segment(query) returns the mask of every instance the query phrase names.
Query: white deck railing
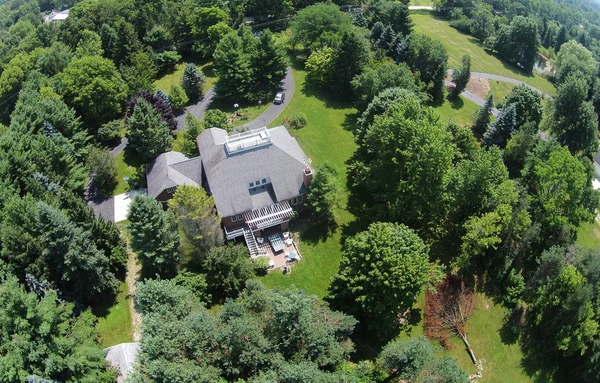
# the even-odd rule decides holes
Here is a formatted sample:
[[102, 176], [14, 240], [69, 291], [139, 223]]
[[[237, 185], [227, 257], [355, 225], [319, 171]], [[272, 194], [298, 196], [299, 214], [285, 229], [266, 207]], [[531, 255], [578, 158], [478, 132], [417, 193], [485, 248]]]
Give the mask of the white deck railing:
[[254, 230], [258, 230], [266, 228], [285, 222], [295, 214], [288, 201], [283, 201], [278, 203], [259, 209], [248, 212], [244, 214], [246, 223]]

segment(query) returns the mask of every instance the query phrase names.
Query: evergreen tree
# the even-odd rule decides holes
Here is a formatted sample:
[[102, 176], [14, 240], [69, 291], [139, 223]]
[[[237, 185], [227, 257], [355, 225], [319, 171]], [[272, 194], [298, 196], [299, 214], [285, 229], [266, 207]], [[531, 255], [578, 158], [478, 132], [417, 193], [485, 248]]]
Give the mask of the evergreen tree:
[[256, 46], [256, 51], [251, 60], [254, 84], [249, 98], [257, 100], [266, 99], [271, 97], [274, 91], [280, 87], [280, 83], [284, 78], [286, 74], [287, 62], [285, 52], [277, 42], [270, 31], [266, 29], [259, 34], [258, 40]]
[[567, 40], [567, 33], [565, 25], [561, 26], [555, 40], [554, 49], [556, 53], [559, 53], [560, 49], [562, 46]]
[[392, 48], [395, 37], [395, 33], [391, 26], [389, 25], [384, 28], [384, 29], [379, 38], [376, 42], [377, 46], [381, 49], [388, 51]]
[[340, 199], [340, 192], [339, 181], [337, 177], [337, 173], [334, 168], [326, 164], [318, 168], [311, 184], [308, 196], [308, 199], [317, 217], [321, 220], [327, 223], [331, 223], [335, 221], [335, 209], [339, 207]]
[[179, 111], [184, 108], [189, 101], [188, 97], [184, 90], [177, 84], [172, 84], [169, 93], [169, 99], [172, 106], [175, 110]]
[[237, 33], [230, 33], [224, 37], [218, 44], [213, 56], [213, 65], [218, 77], [215, 87], [216, 94], [221, 98], [231, 100], [244, 99], [251, 90], [252, 76], [252, 69], [249, 55], [245, 53], [242, 40]]
[[477, 135], [482, 136], [487, 131], [491, 118], [491, 112], [494, 107], [493, 96], [491, 92], [486, 99], [484, 106], [480, 109], [476, 116], [473, 126], [473, 130]]
[[516, 127], [516, 109], [515, 104], [510, 104], [502, 110], [495, 121], [490, 126], [483, 136], [483, 143], [487, 146], [495, 145], [501, 148], [505, 147], [508, 140]]
[[126, 135], [129, 140], [129, 147], [135, 151], [141, 160], [148, 162], [158, 156], [158, 155], [171, 149], [171, 145], [173, 140], [168, 128], [157, 111], [153, 109], [151, 105], [143, 99], [139, 99], [131, 115], [127, 120], [126, 125]]
[[187, 113], [185, 117], [184, 127], [185, 127], [183, 134], [184, 134], [184, 138], [181, 147], [182, 152], [192, 157], [195, 157], [199, 155], [197, 140], [198, 135], [204, 130], [204, 126], [203, 122], [198, 119], [190, 113]]
[[191, 63], [186, 63], [184, 71], [181, 81], [181, 86], [185, 92], [190, 101], [194, 103], [203, 95], [206, 78], [202, 72], [195, 64]]
[[60, 211], [39, 201], [37, 207], [38, 211], [37, 228], [41, 234], [42, 256], [51, 268], [49, 276], [59, 290], [79, 301], [89, 303], [112, 294], [116, 286], [114, 278], [109, 269], [109, 260], [94, 244], [91, 240], [90, 235], [81, 228], [76, 226]]
[[3, 275], [0, 285], [0, 299], [2, 303], [0, 310], [1, 323], [0, 330], [0, 341], [4, 346], [2, 357], [3, 374], [2, 381], [9, 382], [53, 383], [58, 382], [87, 382], [110, 383], [115, 381], [115, 373], [104, 359], [104, 352], [97, 341], [99, 335], [95, 327], [96, 318], [89, 309], [77, 314], [72, 304], [60, 301], [57, 296], [57, 292], [50, 289], [37, 296], [35, 292], [27, 292], [15, 277]]
[[133, 200], [127, 217], [130, 222], [131, 247], [137, 254], [142, 266], [142, 272], [144, 276], [153, 277], [157, 274], [163, 277], [173, 276], [179, 259], [178, 249], [179, 245], [179, 238], [176, 221], [170, 211], [164, 211], [159, 203], [152, 197], [138, 195]]
[[462, 64], [461, 68], [453, 71], [453, 78], [454, 86], [451, 91], [450, 96], [454, 98], [459, 96], [466, 87], [470, 79], [471, 72], [470, 70], [471, 64], [471, 60], [469, 55], [464, 55], [462, 58]]
[[381, 21], [377, 21], [373, 26], [371, 30], [371, 38], [374, 43], [378, 42], [380, 39], [386, 27]]
[[345, 32], [342, 37], [340, 44], [333, 56], [332, 65], [332, 71], [330, 74], [330, 80], [331, 88], [337, 96], [344, 98], [348, 98], [352, 93], [351, 82], [354, 77], [362, 71], [363, 66], [367, 64], [369, 57], [368, 41], [365, 41], [356, 31]]

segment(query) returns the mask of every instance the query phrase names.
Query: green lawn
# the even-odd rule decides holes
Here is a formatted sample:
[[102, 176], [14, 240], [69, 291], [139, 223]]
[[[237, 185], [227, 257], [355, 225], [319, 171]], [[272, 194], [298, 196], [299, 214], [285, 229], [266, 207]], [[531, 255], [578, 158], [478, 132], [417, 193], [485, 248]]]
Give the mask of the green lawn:
[[[504, 312], [502, 307], [494, 303], [482, 294], [476, 294], [476, 304], [474, 312], [467, 322], [467, 337], [477, 358], [483, 361], [483, 378], [477, 382], [486, 383], [500, 383], [509, 382], [513, 383], [532, 382], [532, 378], [528, 377], [521, 366], [522, 353], [520, 347], [517, 343], [508, 345], [501, 341], [500, 330], [503, 324]], [[453, 336], [450, 343], [453, 348], [447, 352], [456, 360], [459, 366], [470, 374], [474, 374], [476, 369], [461, 340]]]
[[100, 335], [99, 338], [100, 344], [104, 347], [109, 347], [114, 345], [133, 341], [132, 335], [133, 331], [129, 307], [129, 294], [127, 285], [124, 281], [120, 286], [118, 295], [114, 304], [108, 308], [95, 308], [96, 314], [100, 316], [97, 325], [97, 329]]
[[126, 192], [130, 190], [129, 184], [123, 180], [124, 177], [129, 177], [130, 180], [134, 180], [137, 175], [137, 167], [129, 165], [125, 162], [125, 152], [121, 152], [115, 159], [115, 163], [117, 167], [117, 179], [118, 183], [117, 186], [113, 192], [113, 195], [118, 195]]
[[510, 64], [504, 62], [495, 56], [486, 52], [478, 40], [449, 26], [448, 22], [440, 19], [428, 14], [412, 14], [411, 17], [414, 22], [414, 31], [423, 33], [441, 41], [448, 51], [449, 57], [449, 69], [460, 67], [461, 58], [465, 54], [471, 55], [471, 70], [475, 72], [480, 72], [501, 75], [519, 80], [529, 84], [551, 95], [556, 95], [556, 90], [550, 82], [538, 75], [527, 74]]
[[436, 106], [432, 107], [438, 112], [443, 122], [450, 119], [461, 125], [465, 125], [473, 123], [473, 115], [479, 111], [479, 106], [475, 104], [475, 103], [460, 96], [459, 98], [450, 101], [446, 100], [444, 102], [441, 106]]
[[410, 1], [409, 5], [422, 6], [433, 6], [434, 4], [432, 0], [410, 0]]
[[515, 86], [514, 84], [495, 80], [489, 80], [490, 90], [494, 97], [494, 104], [497, 105], [503, 101], [504, 99], [511, 91]]
[[[156, 80], [154, 84], [157, 89], [161, 89], [166, 93], [168, 93], [172, 85], [181, 85], [181, 77], [183, 73], [185, 66], [186, 62], [182, 62], [177, 64], [175, 70], [162, 76], [160, 79]], [[203, 72], [207, 78], [204, 91], [206, 91], [211, 88], [214, 84], [216, 80], [215, 74], [212, 69], [212, 62], [201, 64], [197, 64]]]
[[[341, 185], [344, 191], [344, 205], [347, 194], [345, 187], [346, 171], [345, 163], [353, 153], [356, 147], [350, 131], [344, 129], [354, 121], [356, 110], [348, 105], [329, 101], [327, 97], [304, 87], [305, 71], [294, 69], [295, 84], [296, 84], [293, 96], [281, 115], [269, 126], [273, 127], [283, 124], [284, 117], [295, 112], [304, 112], [307, 118], [307, 126], [290, 132], [296, 138], [306, 154], [311, 158], [313, 167], [328, 163], [338, 172]], [[342, 207], [337, 213], [339, 227], [332, 233], [328, 233], [327, 228], [313, 224], [305, 217], [292, 222], [291, 229], [301, 231], [300, 250], [304, 260], [293, 268], [291, 274], [285, 275], [277, 271], [270, 273], [261, 279], [266, 286], [271, 287], [279, 286], [284, 287], [295, 286], [322, 298], [326, 295], [330, 280], [337, 271], [341, 257], [341, 227], [351, 222], [354, 217]]]
[[600, 225], [596, 219], [593, 223], [585, 223], [580, 226], [578, 233], [577, 240], [577, 244], [583, 247], [597, 249], [595, 250], [600, 250]]

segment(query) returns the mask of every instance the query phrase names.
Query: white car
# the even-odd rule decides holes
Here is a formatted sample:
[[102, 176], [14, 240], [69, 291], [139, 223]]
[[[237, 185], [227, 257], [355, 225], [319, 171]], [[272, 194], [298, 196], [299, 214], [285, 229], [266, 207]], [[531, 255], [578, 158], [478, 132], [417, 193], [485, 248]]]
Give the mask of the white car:
[[282, 104], [284, 102], [285, 98], [285, 94], [282, 92], [278, 92], [275, 97], [274, 100], [274, 104]]

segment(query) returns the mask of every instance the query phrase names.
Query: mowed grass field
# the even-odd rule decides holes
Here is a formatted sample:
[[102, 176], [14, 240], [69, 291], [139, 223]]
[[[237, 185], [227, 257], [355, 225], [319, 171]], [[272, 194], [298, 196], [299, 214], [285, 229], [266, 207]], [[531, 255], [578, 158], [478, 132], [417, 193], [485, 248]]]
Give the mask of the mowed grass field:
[[505, 76], [525, 82], [551, 95], [556, 95], [556, 90], [552, 84], [547, 80], [538, 75], [528, 74], [520, 70], [512, 65], [485, 51], [483, 47], [478, 40], [449, 26], [448, 22], [428, 14], [412, 14], [411, 17], [414, 23], [414, 31], [422, 33], [441, 41], [448, 51], [449, 57], [449, 69], [453, 69], [459, 67], [463, 55], [469, 54], [471, 58], [471, 71], [476, 72], [480, 72]]
[[577, 244], [583, 247], [590, 248], [597, 250], [600, 250], [600, 223], [596, 220], [592, 223], [585, 223], [580, 226], [578, 231], [577, 240]]
[[356, 110], [349, 105], [328, 100], [327, 96], [304, 87], [306, 73], [302, 70], [294, 69], [295, 87], [294, 94], [282, 113], [269, 127], [282, 125], [284, 117], [298, 111], [304, 113], [307, 119], [307, 125], [303, 128], [291, 131], [308, 157], [312, 160], [313, 169], [327, 163], [337, 171], [343, 192], [341, 208], [337, 210], [338, 228], [332, 232], [322, 225], [314, 225], [307, 216], [292, 222], [290, 230], [301, 232], [300, 251], [304, 260], [293, 267], [292, 273], [285, 275], [277, 270], [260, 279], [268, 287], [298, 287], [321, 298], [325, 297], [331, 279], [337, 272], [341, 258], [342, 227], [353, 220], [352, 215], [344, 209], [347, 197], [346, 184], [346, 162], [352, 155], [356, 148], [351, 132], [345, 128], [354, 121]]
[[129, 308], [129, 294], [127, 285], [124, 281], [119, 287], [119, 291], [116, 300], [112, 306], [104, 309], [98, 308], [101, 312], [96, 314], [100, 316], [96, 327], [99, 333], [99, 338], [100, 344], [104, 347], [108, 347], [122, 343], [133, 342], [133, 329], [131, 320], [131, 316]]
[[479, 111], [480, 107], [473, 102], [461, 96], [459, 98], [451, 100], [445, 100], [443, 105], [433, 106], [433, 109], [437, 111], [440, 116], [442, 121], [444, 122], [451, 120], [460, 125], [468, 125], [472, 124], [474, 120], [473, 116]]
[[489, 80], [490, 90], [494, 97], [494, 104], [497, 105], [503, 101], [504, 99], [511, 91], [515, 86], [514, 84], [495, 80]]

